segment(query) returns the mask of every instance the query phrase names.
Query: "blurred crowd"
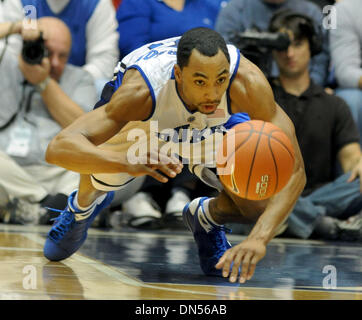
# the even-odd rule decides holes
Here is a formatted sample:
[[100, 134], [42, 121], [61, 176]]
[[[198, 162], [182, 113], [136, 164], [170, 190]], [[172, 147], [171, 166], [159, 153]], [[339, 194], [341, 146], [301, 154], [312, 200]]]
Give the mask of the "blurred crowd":
[[[304, 191], [278, 235], [306, 239], [362, 241], [362, 183], [359, 175], [362, 171], [362, 163], [360, 143], [362, 132], [362, 25], [360, 0], [321, 1], [295, 0], [0, 0], [0, 222], [19, 224], [50, 224], [57, 213], [51, 209], [62, 210], [66, 205], [69, 194], [78, 187], [79, 174], [48, 164], [45, 160], [46, 146], [57, 133], [85, 112], [89, 112], [98, 101], [104, 86], [111, 79], [117, 62], [134, 50], [148, 43], [177, 36], [194, 27], [208, 27], [216, 30], [262, 70], [269, 81], [277, 102], [293, 121], [305, 164], [308, 182]], [[193, 197], [212, 196], [216, 191], [203, 183], [186, 169], [165, 185], [147, 177], [117, 192], [111, 207], [100, 214], [94, 223], [94, 228], [183, 229], [182, 210]], [[232, 226], [234, 233], [246, 234], [254, 225]]]

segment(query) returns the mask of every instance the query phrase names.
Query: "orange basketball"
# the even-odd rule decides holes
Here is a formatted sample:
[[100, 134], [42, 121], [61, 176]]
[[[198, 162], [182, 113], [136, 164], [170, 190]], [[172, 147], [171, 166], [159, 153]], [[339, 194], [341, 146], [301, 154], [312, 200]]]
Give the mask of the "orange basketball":
[[251, 200], [261, 200], [269, 198], [280, 191], [287, 183], [292, 175], [294, 164], [294, 150], [291, 141], [281, 129], [272, 123], [258, 120], [251, 120], [237, 125], [230, 129], [224, 137], [223, 142], [218, 151], [217, 156], [217, 168], [220, 179], [227, 188], [239, 197]]

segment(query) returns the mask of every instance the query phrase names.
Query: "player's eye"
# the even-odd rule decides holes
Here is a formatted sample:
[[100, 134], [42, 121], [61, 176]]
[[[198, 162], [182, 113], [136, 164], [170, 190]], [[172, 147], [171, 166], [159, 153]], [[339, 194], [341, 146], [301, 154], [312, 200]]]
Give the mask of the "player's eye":
[[195, 80], [194, 82], [197, 86], [201, 86], [205, 85], [205, 81], [201, 80]]
[[217, 79], [217, 83], [219, 84], [223, 84], [226, 80], [226, 77], [222, 77], [222, 78]]

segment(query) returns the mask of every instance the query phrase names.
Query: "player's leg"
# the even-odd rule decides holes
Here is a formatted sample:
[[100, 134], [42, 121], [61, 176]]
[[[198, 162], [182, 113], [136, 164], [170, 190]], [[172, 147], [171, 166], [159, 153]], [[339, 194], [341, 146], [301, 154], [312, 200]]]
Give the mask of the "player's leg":
[[88, 175], [81, 175], [79, 189], [73, 192], [69, 197], [67, 206], [56, 220], [48, 234], [44, 247], [44, 254], [47, 259], [54, 261], [59, 261], [67, 258], [77, 251], [85, 241], [87, 236], [87, 231], [100, 211], [106, 207], [112, 202], [114, 195], [114, 190], [122, 189], [122, 185], [125, 185], [134, 178], [130, 176], [122, 176], [128, 180], [118, 182], [119, 187], [110, 188], [109, 186], [102, 189], [99, 183], [108, 184], [102, 180], [97, 183]]
[[[212, 275], [221, 276], [221, 270], [216, 269], [215, 266], [226, 250], [232, 246], [227, 240], [225, 232], [229, 230], [223, 225], [227, 222], [254, 223], [263, 212], [267, 204], [268, 200], [260, 201], [252, 201], [240, 198], [231, 193], [225, 188], [221, 190], [219, 185], [218, 187], [220, 192], [217, 197], [213, 198], [204, 197], [195, 199], [186, 206], [183, 213], [184, 222], [193, 233], [198, 249], [201, 268], [205, 274]], [[216, 177], [209, 169], [205, 168], [203, 174], [198, 174], [199, 178], [209, 185], [217, 185], [213, 182]], [[208, 181], [204, 181], [205, 171], [207, 171]]]
[[269, 200], [265, 200], [257, 201], [244, 199], [237, 196], [230, 191], [226, 187], [217, 197], [210, 199], [210, 215], [213, 220], [219, 224], [231, 223], [235, 223], [248, 224], [255, 223], [259, 217], [264, 211]]

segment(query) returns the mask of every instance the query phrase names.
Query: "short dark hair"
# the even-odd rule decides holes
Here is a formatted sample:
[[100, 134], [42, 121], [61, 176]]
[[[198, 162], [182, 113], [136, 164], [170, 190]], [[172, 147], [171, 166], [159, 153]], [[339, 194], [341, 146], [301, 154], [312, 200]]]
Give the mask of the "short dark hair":
[[296, 40], [301, 40], [305, 38], [311, 43], [313, 42], [313, 38], [316, 34], [313, 21], [310, 17], [300, 13], [295, 12], [290, 9], [283, 9], [277, 11], [273, 16], [270, 22], [269, 27], [269, 32], [278, 32], [282, 29], [284, 29], [292, 31]]
[[202, 54], [209, 57], [213, 57], [217, 54], [219, 49], [224, 53], [229, 63], [230, 63], [230, 58], [226, 43], [224, 39], [220, 34], [212, 29], [201, 27], [191, 29], [184, 33], [179, 42], [177, 52], [177, 64], [182, 68], [188, 65], [190, 55], [193, 49], [197, 50]]

